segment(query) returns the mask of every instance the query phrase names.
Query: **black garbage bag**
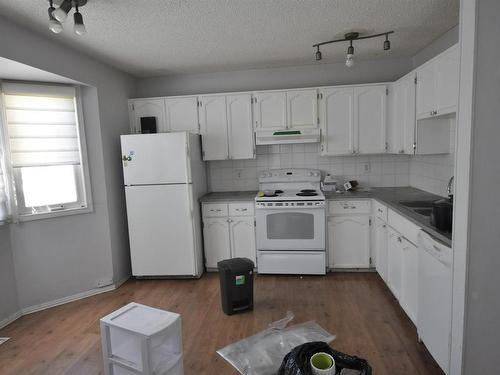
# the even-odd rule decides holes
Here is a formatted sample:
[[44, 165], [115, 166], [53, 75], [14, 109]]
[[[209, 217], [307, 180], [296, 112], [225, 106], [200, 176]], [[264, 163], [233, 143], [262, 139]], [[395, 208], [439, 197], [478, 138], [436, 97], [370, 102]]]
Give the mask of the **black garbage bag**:
[[315, 353], [322, 352], [330, 354], [335, 360], [337, 373], [338, 373], [345, 368], [357, 370], [361, 371], [360, 375], [372, 375], [372, 369], [366, 360], [339, 352], [333, 349], [327, 344], [324, 342], [317, 341], [303, 344], [296, 347], [285, 356], [277, 375], [312, 375], [312, 371], [310, 365], [310, 359]]

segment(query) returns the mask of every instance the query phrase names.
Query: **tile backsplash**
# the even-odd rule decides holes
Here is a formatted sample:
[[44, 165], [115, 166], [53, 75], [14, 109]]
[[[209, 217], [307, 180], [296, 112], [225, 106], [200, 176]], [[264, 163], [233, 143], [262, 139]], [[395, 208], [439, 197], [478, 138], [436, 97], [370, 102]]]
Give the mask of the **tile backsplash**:
[[262, 170], [285, 168], [310, 168], [319, 169], [324, 173], [329, 173], [337, 177], [340, 183], [346, 180], [358, 180], [361, 186], [410, 186], [410, 157], [406, 155], [319, 156], [319, 144], [294, 144], [292, 145], [281, 145], [257, 146], [257, 158], [252, 160], [214, 161], [209, 162], [209, 191], [254, 190], [258, 190], [258, 175]]
[[442, 196], [447, 196], [447, 185], [450, 177], [454, 175], [454, 154], [445, 154], [443, 155], [416, 155], [411, 157], [410, 164], [410, 186], [418, 188]]

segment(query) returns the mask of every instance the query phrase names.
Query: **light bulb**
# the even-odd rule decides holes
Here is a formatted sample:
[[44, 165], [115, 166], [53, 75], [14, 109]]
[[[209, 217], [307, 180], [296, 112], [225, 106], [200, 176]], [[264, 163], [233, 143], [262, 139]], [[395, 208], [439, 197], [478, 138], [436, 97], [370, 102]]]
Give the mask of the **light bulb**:
[[53, 13], [55, 9], [52, 5], [52, 1], [51, 4], [51, 5], [48, 10], [49, 20], [48, 26], [51, 31], [56, 34], [60, 33], [63, 29], [62, 24], [54, 18]]
[[63, 27], [61, 23], [55, 19], [50, 19], [48, 25], [49, 28], [53, 33], [58, 34], [63, 31]]
[[52, 13], [55, 18], [60, 22], [64, 22], [67, 18], [68, 14], [72, 7], [72, 1], [70, 0], [64, 0], [60, 7], [53, 11]]
[[354, 64], [353, 56], [352, 54], [348, 54], [346, 60], [345, 65], [348, 67], [352, 67]]
[[74, 30], [75, 34], [80, 35], [86, 34], [86, 28], [83, 22], [83, 18], [81, 14], [77, 11], [74, 15]]

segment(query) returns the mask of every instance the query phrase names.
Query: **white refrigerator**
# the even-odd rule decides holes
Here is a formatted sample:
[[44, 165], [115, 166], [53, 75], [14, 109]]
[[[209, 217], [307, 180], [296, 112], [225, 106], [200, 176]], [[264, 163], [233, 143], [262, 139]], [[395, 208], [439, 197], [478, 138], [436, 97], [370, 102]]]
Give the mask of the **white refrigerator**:
[[206, 174], [205, 165], [202, 160], [200, 136], [185, 132], [121, 135], [122, 159], [130, 243], [132, 274], [139, 277], [163, 276], [184, 277], [200, 277], [203, 271], [203, 258], [200, 210], [198, 200], [206, 191]]

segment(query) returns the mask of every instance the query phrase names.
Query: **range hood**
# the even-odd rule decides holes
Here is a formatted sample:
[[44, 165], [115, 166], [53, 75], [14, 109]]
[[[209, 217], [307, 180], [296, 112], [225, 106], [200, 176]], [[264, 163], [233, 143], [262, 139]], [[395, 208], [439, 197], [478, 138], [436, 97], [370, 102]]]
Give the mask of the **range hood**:
[[303, 143], [316, 143], [320, 141], [320, 129], [302, 129], [300, 130], [258, 130], [256, 133], [256, 145], [282, 144]]

